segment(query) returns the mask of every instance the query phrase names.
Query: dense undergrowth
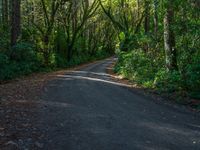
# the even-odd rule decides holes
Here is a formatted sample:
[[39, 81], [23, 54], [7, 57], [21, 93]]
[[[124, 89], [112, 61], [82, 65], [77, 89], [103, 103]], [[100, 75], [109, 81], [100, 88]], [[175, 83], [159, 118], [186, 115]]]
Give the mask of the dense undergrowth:
[[[122, 52], [118, 53], [118, 61], [115, 67], [115, 72], [120, 73], [124, 77], [146, 88], [155, 89], [161, 92], [171, 93], [175, 93], [179, 96], [184, 97], [188, 97], [196, 99], [200, 99], [200, 59], [200, 55], [196, 52], [191, 58], [190, 63], [183, 63], [183, 61], [179, 61], [179, 70], [170, 72], [171, 71], [166, 71], [165, 63], [164, 59], [164, 55], [157, 53], [151, 54], [153, 53], [147, 53], [139, 49], [137, 49], [126, 53]], [[181, 56], [179, 59], [183, 58]]]
[[176, 0], [172, 1], [144, 1], [145, 18], [143, 23], [144, 27], [139, 29], [136, 26], [135, 30], [128, 30], [122, 31], [119, 35], [119, 43], [117, 48], [118, 61], [115, 67], [115, 72], [143, 87], [147, 88], [167, 96], [174, 100], [184, 104], [193, 103], [193, 101], [198, 104], [194, 106], [200, 108], [200, 49], [200, 36], [199, 4], [184, 0]]

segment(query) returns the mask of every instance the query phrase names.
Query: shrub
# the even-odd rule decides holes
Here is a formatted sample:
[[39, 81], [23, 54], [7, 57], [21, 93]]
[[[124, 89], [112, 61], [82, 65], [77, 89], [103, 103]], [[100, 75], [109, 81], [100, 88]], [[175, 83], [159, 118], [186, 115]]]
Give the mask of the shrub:
[[9, 40], [9, 31], [1, 26], [0, 27], [0, 35], [4, 35], [2, 36], [0, 36], [0, 52], [4, 52], [8, 49], [10, 41]]
[[188, 91], [190, 91], [189, 95], [193, 98], [195, 98], [200, 99], [200, 63], [193, 63], [195, 64], [191, 64], [187, 66], [186, 75], [187, 78], [186, 83], [186, 84], [188, 88], [189, 86]]
[[9, 63], [9, 58], [7, 57], [8, 56], [3, 53], [0, 53], [0, 67], [1, 69], [4, 65]]
[[151, 57], [152, 53], [146, 53], [141, 50], [136, 49], [136, 50], [129, 52], [122, 52], [118, 53], [118, 61], [115, 67], [115, 72], [116, 72], [133, 81], [145, 87], [150, 88], [155, 88], [160, 91], [167, 92], [175, 92], [187, 94], [187, 96], [194, 98], [200, 99], [200, 64], [199, 55], [195, 54], [189, 64], [184, 63], [184, 65], [179, 63], [179, 71], [172, 71], [170, 72], [166, 70], [164, 63], [164, 58], [160, 55], [156, 56], [156, 53], [153, 57], [152, 55]]
[[161, 69], [156, 73], [154, 81], [154, 84], [156, 88], [162, 90], [162, 91], [173, 92], [183, 90], [183, 86], [182, 86], [183, 81], [181, 75], [178, 71], [174, 71], [170, 72], [166, 71], [166, 68], [163, 68]]
[[32, 73], [30, 72], [38, 71], [40, 66], [38, 58], [33, 46], [31, 44], [27, 43], [20, 43], [11, 49], [7, 51], [7, 54], [3, 53], [0, 53], [0, 81], [14, 78], [22, 75], [26, 75]]
[[127, 53], [123, 52], [120, 53], [118, 59], [119, 57], [117, 65], [115, 67], [115, 72], [119, 72], [121, 74], [125, 77], [129, 79], [133, 80], [140, 84], [144, 85], [146, 87], [151, 87], [154, 81], [155, 76], [158, 70], [162, 63], [158, 63], [161, 61], [154, 61], [148, 53], [146, 53], [139, 49], [132, 51]]
[[9, 51], [9, 55], [13, 58], [11, 59], [14, 60], [18, 62], [33, 62], [37, 61], [37, 57], [35, 49], [33, 45], [29, 43], [21, 42], [23, 43], [18, 43], [17, 45], [10, 49], [12, 50]]
[[11, 62], [8, 57], [8, 56], [2, 53], [0, 53], [0, 81], [14, 78], [17, 74], [16, 70], [18, 69], [18, 68], [15, 63]]

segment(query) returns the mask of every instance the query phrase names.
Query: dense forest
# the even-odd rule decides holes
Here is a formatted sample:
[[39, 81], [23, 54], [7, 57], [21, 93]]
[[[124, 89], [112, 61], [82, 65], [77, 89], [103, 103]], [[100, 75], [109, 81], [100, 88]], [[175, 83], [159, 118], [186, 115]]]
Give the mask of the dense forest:
[[25, 75], [34, 72], [51, 69], [67, 67], [93, 60], [107, 57], [116, 54], [119, 59], [114, 70], [119, 74], [145, 87], [157, 89], [167, 92], [176, 92], [186, 97], [200, 98], [200, 1], [196, 0], [94, 0], [0, 0], [0, 81], [14, 78], [21, 75]]

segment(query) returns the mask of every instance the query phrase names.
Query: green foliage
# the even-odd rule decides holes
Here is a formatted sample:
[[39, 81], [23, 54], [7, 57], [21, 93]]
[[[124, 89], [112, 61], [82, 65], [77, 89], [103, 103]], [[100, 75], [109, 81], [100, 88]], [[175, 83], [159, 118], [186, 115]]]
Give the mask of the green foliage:
[[105, 52], [104, 50], [98, 50], [95, 55], [91, 56], [90, 54], [82, 54], [74, 56], [70, 62], [67, 62], [67, 67], [69, 67], [79, 65], [83, 63], [92, 61], [105, 58], [109, 56], [110, 56], [110, 54]]
[[125, 77], [129, 79], [133, 80], [147, 87], [152, 86], [153, 86], [155, 76], [160, 66], [161, 68], [162, 64], [164, 63], [159, 60], [152, 60], [155, 58], [153, 58], [147, 53], [139, 49], [136, 49], [136, 50], [126, 53], [123, 52], [119, 54], [119, 59], [117, 64], [115, 68], [115, 71], [119, 72], [121, 74]]
[[2, 27], [0, 25], [0, 52], [4, 52], [8, 49], [9, 41], [9, 32]]
[[8, 56], [3, 53], [0, 53], [0, 68], [4, 67], [3, 66], [3, 65], [8, 64], [9, 61], [7, 60], [10, 58], [6, 57]]
[[29, 43], [21, 42], [23, 43], [19, 43], [12, 48], [11, 49], [9, 52], [11, 57], [12, 57], [12, 59], [18, 62], [22, 62], [20, 61], [27, 62], [33, 62], [37, 60], [37, 56], [33, 45]]
[[[115, 67], [116, 72], [133, 81], [143, 86], [144, 87], [151, 88], [168, 93], [178, 93], [182, 96], [188, 96], [192, 98], [200, 99], [200, 32], [199, 7], [199, 3], [194, 1], [176, 0], [172, 2], [164, 0], [166, 1], [150, 1], [151, 5], [156, 7], [150, 7], [150, 14], [146, 13], [140, 25], [139, 21], [141, 17], [142, 13], [134, 16], [137, 23], [136, 22], [135, 29], [125, 17], [132, 17], [127, 14], [123, 14], [123, 10], [119, 15], [127, 22], [120, 21], [118, 25], [122, 25], [118, 34], [119, 39], [117, 48], [118, 57], [118, 61]], [[166, 57], [167, 55], [164, 50], [164, 40], [164, 28], [163, 19], [169, 6], [173, 10], [174, 16], [170, 16], [172, 20], [169, 22], [170, 30], [174, 33], [174, 37], [171, 35], [171, 40], [176, 39], [171, 44], [175, 46], [174, 52], [169, 52], [176, 58], [173, 64], [177, 65], [178, 67], [169, 71], [166, 67]], [[122, 6], [118, 5], [110, 10], [108, 8], [108, 13], [116, 11]], [[149, 11], [144, 2], [141, 4], [145, 12]], [[143, 23], [149, 23], [149, 29], [143, 27]], [[118, 21], [115, 13], [113, 13], [113, 18], [117, 23]], [[157, 28], [155, 28], [156, 15], [157, 15], [158, 21]], [[123, 29], [124, 25], [129, 25], [129, 29]], [[124, 50], [126, 48], [126, 52], [119, 52]], [[149, 22], [144, 22], [149, 20]]]
[[63, 68], [67, 66], [67, 62], [66, 58], [59, 54], [56, 54], [55, 57], [55, 66], [59, 68]]
[[37, 57], [36, 53], [32, 45], [28, 43], [20, 43], [18, 44], [10, 50], [5, 53], [0, 53], [0, 68], [1, 66], [0, 73], [0, 81], [5, 80], [11, 79], [22, 75], [26, 75], [39, 70], [39, 61]]
[[[156, 89], [160, 91], [171, 93], [172, 92], [176, 92], [180, 93], [184, 91], [187, 92], [187, 95], [193, 98], [195, 98], [199, 99], [200, 97], [200, 63], [199, 61], [195, 61], [191, 64], [187, 64], [184, 71], [173, 71], [171, 72], [167, 71], [164, 65], [164, 60], [161, 54], [155, 60], [156, 52], [153, 58], [150, 54], [151, 53], [145, 53], [144, 51], [136, 49], [136, 50], [126, 53], [121, 51], [118, 55], [118, 61], [115, 67], [115, 72], [116, 72], [133, 81], [147, 88], [152, 88]], [[198, 59], [194, 57], [194, 61]]]
[[70, 68], [70, 66], [75, 66], [85, 62], [86, 62], [90, 61], [92, 58], [88, 56], [90, 55], [80, 55], [78, 56], [74, 56], [72, 60], [67, 64]]
[[179, 91], [183, 89], [182, 84], [183, 86], [183, 81], [179, 72], [177, 71], [168, 72], [164, 67], [163, 69], [161, 69], [157, 72], [155, 76], [154, 83], [155, 87], [161, 90], [161, 91], [168, 92], [172, 92]]
[[189, 65], [188, 64], [187, 69], [186, 75], [188, 79], [186, 82], [187, 86], [191, 88], [192, 89], [196, 90], [196, 91], [200, 90], [200, 63], [195, 64]]

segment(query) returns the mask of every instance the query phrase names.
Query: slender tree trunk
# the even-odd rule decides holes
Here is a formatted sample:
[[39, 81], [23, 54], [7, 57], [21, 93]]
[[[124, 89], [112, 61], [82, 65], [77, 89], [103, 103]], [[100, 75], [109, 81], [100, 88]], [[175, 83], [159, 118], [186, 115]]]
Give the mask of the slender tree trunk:
[[137, 0], [137, 17], [140, 18], [140, 0]]
[[4, 24], [5, 16], [5, 8], [4, 10], [5, 6], [5, 0], [2, 0], [1, 3], [2, 4], [1, 9], [2, 15], [1, 13], [2, 17], [1, 15], [2, 21], [3, 25]]
[[20, 5], [21, 1], [19, 0], [13, 0], [12, 3], [12, 10], [11, 25], [11, 46], [17, 45], [16, 44], [18, 39], [20, 35], [21, 26], [20, 28], [21, 19], [20, 16], [21, 16], [20, 9]]
[[72, 44], [69, 44], [67, 50], [68, 51], [67, 56], [67, 61], [70, 62], [72, 58], [72, 48], [73, 48]]
[[[150, 27], [150, 1], [149, 0], [145, 0], [144, 6], [145, 10], [144, 26], [144, 30], [146, 35], [150, 34], [149, 33]], [[144, 51], [147, 52], [149, 48], [149, 47], [148, 43], [145, 43], [144, 47]]]
[[32, 10], [30, 11], [32, 11], [31, 20], [32, 23], [35, 23], [35, 2], [33, 0], [32, 4], [32, 8], [31, 6]]
[[166, 62], [166, 66], [168, 71], [178, 70], [176, 55], [175, 40], [175, 36], [172, 28], [173, 22], [173, 17], [174, 15], [172, 2], [170, 1], [168, 1], [168, 4], [164, 18], [164, 44], [165, 48]]
[[2, 0], [2, 9], [1, 7], [2, 15], [2, 21], [5, 26], [8, 25], [8, 0]]
[[150, 2], [147, 0], [145, 0], [145, 20], [144, 24], [145, 34], [148, 34], [150, 29]]
[[72, 21], [72, 28], [73, 32], [75, 32], [77, 27], [77, 19], [78, 15], [77, 8], [78, 2], [75, 0], [73, 0], [72, 8], [73, 6], [72, 11], [73, 11], [72, 14], [72, 19], [71, 17]]
[[5, 13], [5, 21], [4, 19], [5, 25], [8, 25], [8, 0], [3, 0], [5, 1], [5, 5], [4, 9]]
[[0, 24], [2, 24], [3, 20], [3, 0], [0, 0]]
[[50, 54], [49, 49], [49, 36], [50, 34], [49, 33], [45, 33], [43, 38], [44, 48], [43, 57], [44, 55], [44, 62], [45, 66], [49, 66], [49, 59], [50, 56], [49, 52]]
[[154, 33], [156, 38], [157, 38], [158, 26], [158, 0], [154, 0]]

